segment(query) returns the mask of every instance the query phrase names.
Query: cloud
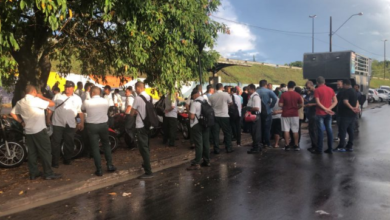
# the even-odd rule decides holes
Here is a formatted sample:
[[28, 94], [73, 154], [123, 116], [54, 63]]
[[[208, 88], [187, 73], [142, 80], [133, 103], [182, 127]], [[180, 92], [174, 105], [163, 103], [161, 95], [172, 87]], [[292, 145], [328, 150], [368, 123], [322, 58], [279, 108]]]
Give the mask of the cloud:
[[[223, 57], [241, 59], [252, 59], [253, 55], [260, 55], [260, 52], [256, 51], [256, 40], [258, 40], [255, 35], [251, 32], [250, 28], [244, 25], [239, 24], [227, 21], [212, 17], [216, 21], [221, 22], [227, 24], [230, 30], [230, 35], [224, 34], [219, 34], [218, 40], [216, 45], [214, 49], [220, 53]], [[223, 18], [234, 21], [239, 21], [236, 14], [235, 10], [233, 6], [229, 0], [221, 0], [222, 5], [220, 7], [218, 12], [212, 15], [218, 17]]]

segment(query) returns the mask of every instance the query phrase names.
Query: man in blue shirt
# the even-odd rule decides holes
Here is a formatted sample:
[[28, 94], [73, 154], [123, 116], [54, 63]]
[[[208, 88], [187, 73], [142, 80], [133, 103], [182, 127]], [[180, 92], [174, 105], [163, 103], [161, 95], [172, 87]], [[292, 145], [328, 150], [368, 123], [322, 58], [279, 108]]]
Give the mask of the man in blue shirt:
[[270, 132], [272, 120], [272, 109], [275, 105], [277, 101], [277, 97], [273, 91], [268, 89], [267, 88], [267, 80], [261, 80], [259, 83], [260, 88], [256, 91], [260, 96], [261, 98], [262, 104], [264, 104], [266, 108], [267, 113], [267, 117], [261, 118], [262, 122], [261, 121], [262, 129], [261, 127], [262, 135], [262, 140], [264, 147], [268, 147], [271, 146], [270, 143]]

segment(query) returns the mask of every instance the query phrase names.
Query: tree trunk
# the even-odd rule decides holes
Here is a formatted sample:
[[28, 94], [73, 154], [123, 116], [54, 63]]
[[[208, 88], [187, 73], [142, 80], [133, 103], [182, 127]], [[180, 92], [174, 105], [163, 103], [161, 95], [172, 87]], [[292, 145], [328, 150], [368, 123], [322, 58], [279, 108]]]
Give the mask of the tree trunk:
[[16, 85], [15, 83], [14, 94], [12, 101], [12, 106], [15, 106], [17, 102], [25, 96], [25, 89], [27, 85], [33, 85], [37, 87], [37, 92], [39, 93], [46, 90], [45, 89], [50, 72], [51, 67], [51, 63], [48, 55], [45, 52], [38, 61], [38, 57], [24, 56], [19, 56], [17, 60], [18, 64], [19, 75]]

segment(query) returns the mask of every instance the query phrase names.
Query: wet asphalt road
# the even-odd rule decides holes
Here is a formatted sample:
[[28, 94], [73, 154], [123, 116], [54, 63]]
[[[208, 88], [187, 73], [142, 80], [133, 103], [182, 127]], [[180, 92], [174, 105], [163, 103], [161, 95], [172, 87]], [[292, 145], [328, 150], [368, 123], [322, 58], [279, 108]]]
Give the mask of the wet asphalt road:
[[[390, 219], [390, 127], [390, 105], [385, 105], [380, 108], [366, 110], [360, 122], [360, 133], [355, 142], [355, 151], [351, 153], [335, 153], [331, 155], [311, 155], [306, 149], [308, 145], [308, 139], [305, 135], [301, 142], [303, 150], [299, 152], [286, 152], [272, 148], [262, 155], [246, 155], [248, 147], [236, 148], [236, 153], [213, 156], [212, 167], [196, 172], [185, 171], [187, 164], [168, 169], [155, 174], [155, 179], [146, 181], [132, 180], [65, 200], [10, 216], [10, 219], [170, 219], [271, 219], [330, 219], [373, 220]], [[132, 193], [124, 198], [123, 193]], [[108, 194], [115, 192], [116, 196]]]

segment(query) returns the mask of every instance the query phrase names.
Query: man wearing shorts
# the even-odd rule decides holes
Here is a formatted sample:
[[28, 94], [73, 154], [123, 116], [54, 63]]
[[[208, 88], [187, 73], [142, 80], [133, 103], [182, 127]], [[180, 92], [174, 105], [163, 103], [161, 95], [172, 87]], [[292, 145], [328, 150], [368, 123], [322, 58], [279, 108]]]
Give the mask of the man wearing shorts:
[[[290, 143], [290, 129], [293, 133], [294, 139], [294, 143], [293, 150], [297, 151], [301, 150], [298, 145], [299, 137], [298, 133], [299, 131], [299, 115], [298, 111], [302, 106], [303, 103], [302, 98], [298, 93], [294, 91], [296, 85], [294, 81], [289, 81], [287, 87], [288, 87], [288, 91], [282, 94], [279, 101], [279, 105], [283, 110], [281, 119], [282, 123], [282, 131], [284, 132], [285, 142], [286, 144]], [[286, 145], [285, 148], [286, 152], [290, 150], [290, 146]]]

